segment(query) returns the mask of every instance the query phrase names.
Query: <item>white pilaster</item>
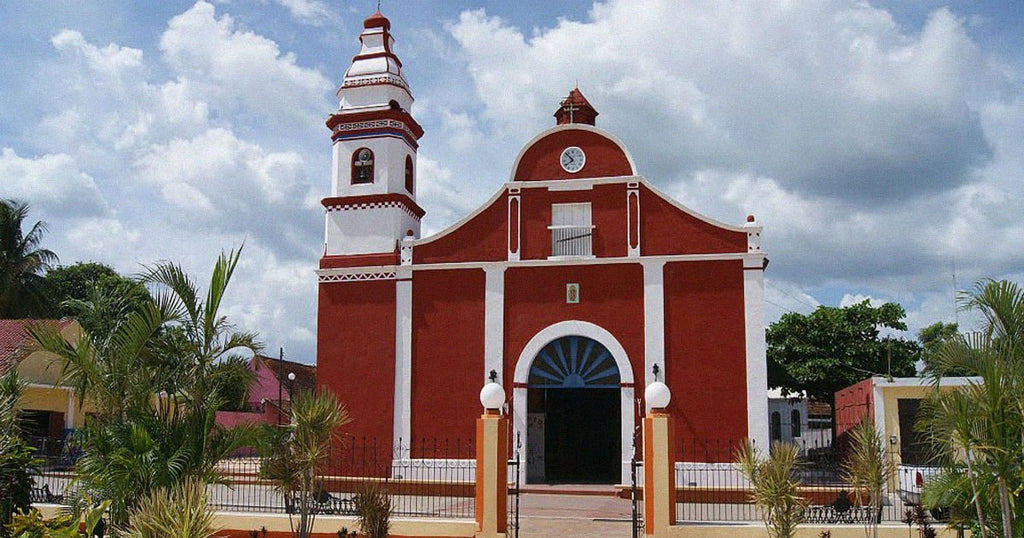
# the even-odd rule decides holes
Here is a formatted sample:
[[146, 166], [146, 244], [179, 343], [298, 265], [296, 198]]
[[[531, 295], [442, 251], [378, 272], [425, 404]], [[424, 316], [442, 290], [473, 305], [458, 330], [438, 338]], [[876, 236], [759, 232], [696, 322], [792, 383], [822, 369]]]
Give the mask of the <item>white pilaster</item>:
[[767, 447], [769, 442], [767, 398], [767, 374], [764, 317], [764, 293], [763, 256], [753, 256], [744, 260], [744, 291], [748, 418], [748, 437], [760, 447]]
[[489, 374], [493, 369], [497, 374], [496, 383], [503, 386], [503, 338], [504, 316], [504, 266], [494, 265], [485, 266], [485, 312], [484, 371], [484, 384], [488, 379]]
[[75, 411], [75, 400], [76, 402], [74, 391], [69, 388], [65, 392], [67, 399], [67, 411], [65, 415], [65, 429], [69, 430], [74, 429]]
[[644, 380], [643, 388], [655, 381], [653, 373], [653, 366], [658, 363], [661, 380], [664, 380], [665, 366], [665, 327], [664, 314], [663, 261], [643, 260], [643, 268], [645, 357]]
[[411, 403], [412, 329], [412, 276], [411, 269], [405, 268], [400, 268], [396, 275], [395, 367], [394, 409], [393, 436], [396, 443], [401, 439], [403, 443], [408, 443], [411, 438]]

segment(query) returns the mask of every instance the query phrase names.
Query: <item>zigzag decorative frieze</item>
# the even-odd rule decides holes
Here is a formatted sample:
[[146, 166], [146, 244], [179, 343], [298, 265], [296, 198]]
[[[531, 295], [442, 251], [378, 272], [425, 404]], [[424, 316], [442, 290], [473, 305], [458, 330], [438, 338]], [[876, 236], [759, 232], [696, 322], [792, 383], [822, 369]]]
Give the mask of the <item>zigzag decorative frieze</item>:
[[407, 205], [397, 201], [382, 201], [378, 202], [370, 202], [327, 206], [327, 211], [342, 211], [356, 209], [373, 209], [396, 208], [400, 208], [407, 214], [418, 220], [421, 219]]
[[396, 271], [372, 271], [370, 272], [359, 272], [341, 273], [321, 274], [318, 278], [318, 282], [338, 282], [361, 281], [388, 280], [394, 280], [396, 276]]
[[415, 136], [411, 129], [403, 122], [395, 120], [386, 119], [382, 120], [364, 121], [347, 123], [340, 123], [334, 127], [334, 133], [340, 133], [350, 131], [366, 130], [388, 128], [399, 129], [415, 140]]
[[402, 77], [390, 74], [384, 75], [360, 78], [349, 78], [345, 79], [342, 85], [343, 88], [356, 87], [380, 84], [391, 84], [409, 90], [406, 82]]

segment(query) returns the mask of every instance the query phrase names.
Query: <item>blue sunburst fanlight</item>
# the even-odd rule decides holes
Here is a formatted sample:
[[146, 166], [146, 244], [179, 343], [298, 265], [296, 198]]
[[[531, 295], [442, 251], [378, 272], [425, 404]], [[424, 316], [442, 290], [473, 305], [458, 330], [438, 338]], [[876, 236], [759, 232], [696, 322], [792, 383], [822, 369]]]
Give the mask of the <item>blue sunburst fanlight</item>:
[[620, 382], [619, 370], [610, 352], [601, 344], [594, 340], [580, 336], [565, 336], [549, 343], [538, 353], [531, 366], [528, 382], [529, 388], [619, 388]]

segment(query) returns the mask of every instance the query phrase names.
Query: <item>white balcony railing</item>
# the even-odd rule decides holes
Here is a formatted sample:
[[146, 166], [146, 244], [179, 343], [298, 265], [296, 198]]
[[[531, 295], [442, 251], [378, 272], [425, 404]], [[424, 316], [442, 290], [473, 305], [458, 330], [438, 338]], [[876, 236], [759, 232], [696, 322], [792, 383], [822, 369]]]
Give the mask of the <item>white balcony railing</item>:
[[588, 257], [592, 256], [592, 237], [594, 226], [560, 225], [548, 226], [552, 234], [552, 257]]

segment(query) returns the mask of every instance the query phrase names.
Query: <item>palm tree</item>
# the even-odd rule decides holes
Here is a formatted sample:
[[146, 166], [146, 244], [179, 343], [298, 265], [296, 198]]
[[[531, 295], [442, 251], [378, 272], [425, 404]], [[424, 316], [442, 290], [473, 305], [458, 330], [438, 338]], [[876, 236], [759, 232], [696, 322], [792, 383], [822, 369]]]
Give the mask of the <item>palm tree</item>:
[[26, 329], [33, 340], [35, 348], [55, 354], [62, 361], [62, 372], [59, 383], [72, 388], [80, 407], [88, 403], [100, 423], [107, 423], [126, 418], [129, 410], [149, 408], [157, 389], [158, 377], [153, 369], [144, 367], [154, 354], [153, 344], [168, 319], [167, 308], [150, 301], [138, 305], [122, 322], [114, 324], [113, 330], [108, 334], [82, 332], [69, 342], [55, 323], [30, 323]]
[[843, 475], [854, 490], [861, 505], [868, 505], [873, 511], [872, 516], [865, 524], [865, 533], [877, 537], [879, 516], [884, 500], [884, 492], [887, 485], [891, 483], [896, 471], [893, 462], [886, 454], [882, 437], [870, 419], [866, 418], [852, 428], [852, 442], [851, 451], [843, 466]]
[[771, 538], [790, 538], [795, 535], [797, 525], [802, 521], [807, 502], [798, 492], [799, 482], [793, 475], [797, 469], [799, 448], [795, 444], [778, 442], [772, 444], [767, 458], [762, 458], [748, 439], [740, 449], [737, 455], [737, 464], [740, 472], [753, 486], [752, 500], [762, 511], [762, 518]]
[[292, 523], [293, 537], [306, 538], [310, 535], [315, 518], [315, 504], [318, 492], [317, 477], [322, 466], [329, 455], [332, 444], [340, 438], [339, 429], [351, 421], [348, 412], [333, 393], [326, 391], [315, 393], [300, 390], [292, 400], [290, 423], [281, 429], [279, 437], [270, 449], [271, 453], [264, 461], [261, 475], [275, 482], [277, 490], [287, 498], [296, 500], [294, 505], [299, 517], [298, 523]]
[[47, 315], [49, 307], [49, 302], [46, 296], [42, 272], [57, 261], [57, 256], [50, 250], [39, 248], [47, 225], [41, 221], [36, 222], [25, 235], [22, 231], [22, 226], [29, 212], [29, 205], [11, 200], [0, 200], [0, 318], [18, 318]]
[[253, 333], [237, 333], [218, 311], [238, 258], [234, 252], [218, 257], [204, 301], [189, 276], [177, 265], [166, 263], [150, 268], [144, 279], [157, 287], [158, 293], [137, 305], [124, 321], [113, 324], [110, 334], [83, 334], [74, 342], [66, 342], [53, 327], [39, 326], [29, 329], [39, 348], [56, 354], [63, 362], [62, 381], [73, 388], [81, 403], [90, 402], [97, 412], [77, 438], [84, 453], [77, 466], [77, 479], [83, 492], [111, 501], [112, 522], [123, 527], [135, 506], [154, 490], [173, 487], [185, 479], [197, 479], [205, 483], [223, 480], [216, 464], [240, 448], [257, 444], [255, 427], [222, 428], [216, 424], [215, 413], [222, 398], [219, 377], [230, 374], [231, 368], [217, 368], [219, 361], [242, 349], [258, 351], [259, 346]]
[[220, 363], [239, 356], [238, 352], [257, 353], [263, 348], [254, 332], [237, 332], [219, 311], [223, 299], [241, 253], [241, 249], [219, 255], [215, 264], [205, 298], [188, 274], [177, 264], [166, 262], [150, 267], [141, 276], [144, 283], [156, 286], [155, 301], [168, 306], [173, 329], [161, 343], [164, 357], [172, 361], [168, 366], [174, 373], [165, 380], [169, 382], [165, 389], [175, 401], [197, 409], [217, 408], [228, 395], [222, 393], [219, 377], [235, 375], [231, 369], [216, 367]]
[[999, 508], [999, 527], [1004, 537], [1019, 536], [1024, 530], [1023, 504], [1013, 500], [1024, 486], [1019, 464], [1024, 458], [1024, 290], [1011, 281], [989, 281], [978, 282], [972, 292], [962, 294], [960, 300], [962, 308], [980, 313], [985, 321], [981, 331], [953, 339], [940, 349], [932, 377], [937, 387], [943, 374], [960, 370], [977, 372], [981, 382], [972, 382], [963, 390], [963, 402], [957, 402], [951, 397], [933, 396], [924, 425], [935, 426], [931, 441], [956, 463], [967, 467], [980, 524], [986, 524], [982, 509], [994, 498]]

